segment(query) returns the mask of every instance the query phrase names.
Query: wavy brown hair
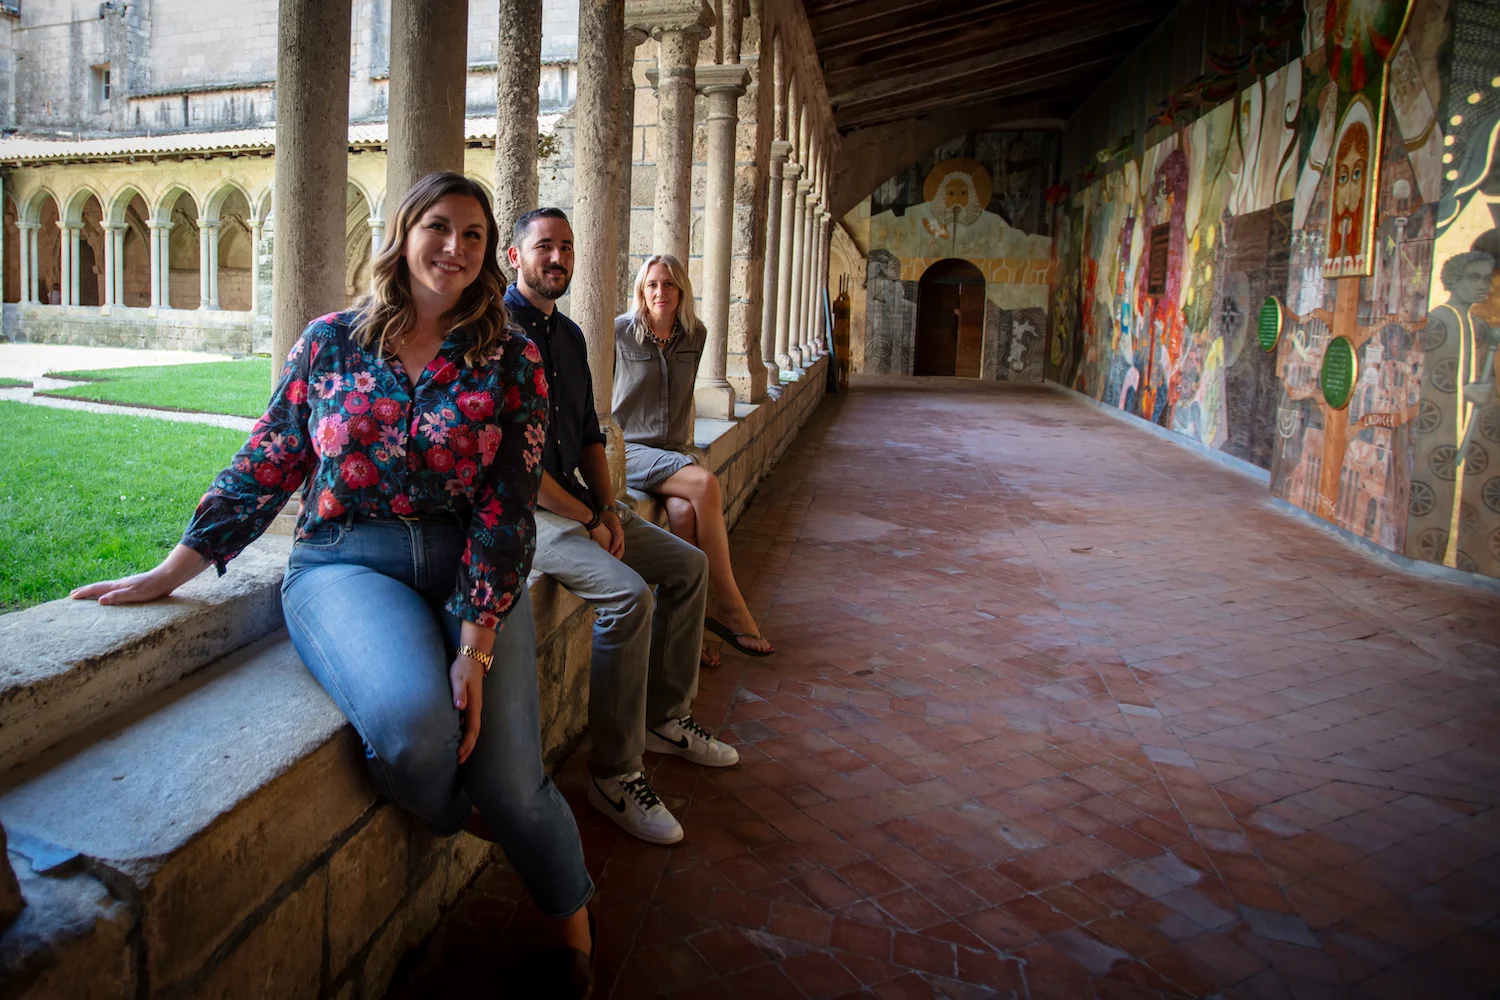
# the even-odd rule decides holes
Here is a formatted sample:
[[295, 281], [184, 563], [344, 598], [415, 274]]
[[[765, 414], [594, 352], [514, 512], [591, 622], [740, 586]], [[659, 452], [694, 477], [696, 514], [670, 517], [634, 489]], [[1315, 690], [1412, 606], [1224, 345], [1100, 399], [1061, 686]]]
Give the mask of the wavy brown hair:
[[452, 194], [473, 197], [481, 206], [486, 222], [486, 244], [479, 275], [464, 289], [455, 308], [443, 318], [449, 321], [445, 336], [464, 329], [468, 340], [463, 353], [464, 364], [472, 368], [491, 356], [507, 338], [508, 316], [502, 299], [507, 285], [498, 263], [499, 236], [490, 201], [482, 188], [475, 182], [455, 172], [433, 172], [419, 179], [405, 195], [390, 225], [384, 246], [371, 264], [371, 289], [358, 303], [352, 338], [363, 348], [387, 355], [391, 341], [398, 341], [416, 326], [416, 310], [411, 294], [409, 269], [403, 254], [408, 234], [437, 201]]

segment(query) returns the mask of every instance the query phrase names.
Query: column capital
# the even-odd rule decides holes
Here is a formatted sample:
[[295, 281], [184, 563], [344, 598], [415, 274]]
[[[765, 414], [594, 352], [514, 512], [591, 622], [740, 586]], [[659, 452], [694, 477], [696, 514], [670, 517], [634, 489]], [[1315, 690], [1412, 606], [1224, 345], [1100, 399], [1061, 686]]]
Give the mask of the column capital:
[[770, 155], [773, 160], [786, 160], [789, 156], [792, 146], [790, 142], [786, 140], [775, 139], [770, 144]]
[[128, 224], [121, 222], [103, 222], [102, 229], [107, 232], [113, 232], [128, 230]]
[[749, 69], [742, 65], [705, 64], [696, 67], [696, 88], [701, 94], [730, 93], [737, 97], [745, 93], [750, 79]]
[[18, 229], [33, 231], [39, 231], [42, 227], [39, 222], [18, 222], [17, 225]]
[[706, 38], [716, 21], [713, 10], [707, 0], [625, 0], [625, 23], [627, 31], [636, 30], [655, 38], [664, 33], [676, 32], [691, 33], [698, 39]]
[[632, 52], [647, 40], [650, 36], [649, 32], [641, 27], [627, 26], [624, 31], [623, 38], [624, 49], [628, 52]]
[[[806, 195], [812, 187], [812, 183], [808, 178], [804, 177], [797, 181], [796, 188], [799, 194]], [[792, 176], [796, 176], [794, 173]]]
[[213, 229], [218, 229], [221, 225], [221, 220], [216, 219], [212, 220], [203, 217], [199, 217], [196, 222], [200, 230]]

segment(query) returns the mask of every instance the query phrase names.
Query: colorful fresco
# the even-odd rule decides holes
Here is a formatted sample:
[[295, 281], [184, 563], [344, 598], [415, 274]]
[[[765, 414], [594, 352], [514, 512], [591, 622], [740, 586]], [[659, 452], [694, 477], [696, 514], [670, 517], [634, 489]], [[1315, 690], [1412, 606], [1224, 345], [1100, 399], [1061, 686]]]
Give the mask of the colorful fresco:
[[1500, 58], [1495, 42], [1500, 36], [1500, 9], [1488, 2], [1455, 3], [1450, 86], [1443, 105], [1448, 141], [1444, 181], [1432, 228], [1434, 270], [1423, 346], [1426, 355], [1417, 420], [1421, 432], [1413, 465], [1406, 554], [1470, 571], [1500, 577], [1500, 386], [1494, 361], [1500, 338], [1500, 293], [1495, 267], [1500, 258]]
[[[1500, 9], [1480, 0], [1306, 0], [1305, 54], [1088, 186], [1056, 210], [1047, 377], [1269, 471], [1271, 493], [1393, 551], [1471, 572], [1500, 576], [1500, 235]], [[1272, 331], [1264, 350], [1256, 326], [1268, 299]]]
[[1055, 180], [1058, 138], [1051, 133], [979, 132], [949, 142], [890, 179], [871, 196], [863, 372], [910, 375], [914, 369], [921, 306], [918, 284], [928, 269], [941, 261], [959, 259], [976, 265], [985, 282], [985, 304], [980, 362], [981, 378], [1040, 381], [1043, 376], [1052, 257], [1051, 214], [1041, 195]]

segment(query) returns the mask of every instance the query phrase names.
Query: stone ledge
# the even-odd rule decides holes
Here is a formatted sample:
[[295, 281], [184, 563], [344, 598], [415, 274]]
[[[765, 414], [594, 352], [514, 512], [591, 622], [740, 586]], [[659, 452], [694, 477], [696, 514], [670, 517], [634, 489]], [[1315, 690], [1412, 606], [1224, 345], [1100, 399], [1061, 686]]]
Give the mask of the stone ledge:
[[114, 607], [63, 599], [0, 617], [0, 773], [28, 761], [62, 738], [174, 684], [183, 677], [282, 625], [279, 588], [290, 544], [288, 539], [265, 537], [250, 547], [232, 564], [233, 571], [218, 579], [211, 570], [183, 587], [173, 597], [147, 605]]
[[[378, 939], [396, 932], [402, 943], [385, 947], [397, 956], [431, 928], [414, 924], [408, 896], [431, 922], [489, 856], [489, 846], [466, 835], [439, 841], [408, 815], [376, 800], [355, 734], [300, 661], [283, 632], [240, 650], [180, 685], [147, 714], [120, 727], [0, 796], [0, 821], [21, 840], [22, 890], [31, 904], [0, 941], [5, 970], [31, 982], [27, 996], [145, 996], [194, 994], [216, 982], [232, 995], [257, 995], [248, 980], [236, 987], [232, 971], [254, 953], [273, 954], [289, 988], [260, 995], [318, 995], [326, 954], [329, 980], [365, 976], [364, 961]], [[63, 879], [32, 873], [22, 852], [27, 842], [59, 845], [80, 858]], [[82, 969], [94, 972], [85, 991], [47, 994], [38, 984]], [[381, 957], [387, 979], [395, 961]]]

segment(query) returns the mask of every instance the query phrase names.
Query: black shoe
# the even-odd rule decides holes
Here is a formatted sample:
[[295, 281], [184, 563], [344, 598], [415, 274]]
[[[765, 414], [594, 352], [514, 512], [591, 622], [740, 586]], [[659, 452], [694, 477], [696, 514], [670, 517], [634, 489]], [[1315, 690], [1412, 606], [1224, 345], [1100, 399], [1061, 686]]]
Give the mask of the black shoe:
[[587, 1000], [591, 996], [594, 983], [594, 964], [597, 935], [594, 915], [589, 911], [590, 951], [586, 953], [565, 945], [546, 949], [539, 953], [528, 971], [525, 996], [561, 1000]]

